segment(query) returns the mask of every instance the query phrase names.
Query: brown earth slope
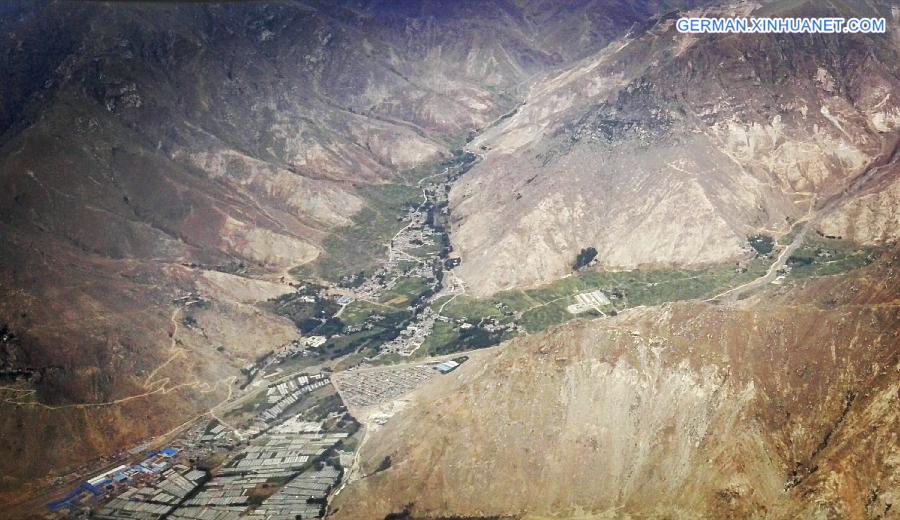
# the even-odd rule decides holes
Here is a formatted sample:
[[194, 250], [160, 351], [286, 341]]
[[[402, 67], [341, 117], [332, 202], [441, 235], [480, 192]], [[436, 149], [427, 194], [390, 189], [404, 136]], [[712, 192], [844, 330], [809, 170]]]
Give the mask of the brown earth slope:
[[[603, 518], [897, 518], [900, 484], [900, 255], [895, 251], [859, 273], [770, 289], [733, 307], [685, 303], [635, 309], [615, 318], [572, 324], [506, 344], [480, 365], [463, 365], [452, 382], [425, 388], [412, 403], [368, 439], [362, 461], [364, 478], [348, 486], [334, 503], [335, 518], [377, 518], [407, 509], [413, 517], [511, 515], [532, 518], [556, 517]], [[389, 456], [391, 467], [378, 473], [376, 469]]]

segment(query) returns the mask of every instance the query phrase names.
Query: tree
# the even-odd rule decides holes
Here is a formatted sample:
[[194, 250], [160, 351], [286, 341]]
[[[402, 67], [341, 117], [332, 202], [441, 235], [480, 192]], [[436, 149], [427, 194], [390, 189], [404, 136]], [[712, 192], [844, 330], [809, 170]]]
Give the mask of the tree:
[[587, 248], [583, 248], [577, 256], [575, 262], [573, 266], [573, 270], [577, 270], [588, 265], [597, 255], [597, 250], [593, 247], [589, 247]]
[[767, 235], [759, 234], [749, 238], [750, 245], [756, 250], [759, 255], [767, 255], [774, 249], [774, 241], [772, 237]]

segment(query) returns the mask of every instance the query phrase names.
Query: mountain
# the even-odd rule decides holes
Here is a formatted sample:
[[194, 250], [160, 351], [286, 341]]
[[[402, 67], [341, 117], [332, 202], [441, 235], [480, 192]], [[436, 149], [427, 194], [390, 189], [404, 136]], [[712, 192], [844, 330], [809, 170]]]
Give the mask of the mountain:
[[[583, 59], [657, 13], [694, 2], [650, 2], [628, 7], [615, 2], [581, 0], [569, 2], [341, 2], [207, 3], [5, 2], [0, 9], [2, 83], [0, 95], [0, 320], [3, 332], [0, 362], [4, 384], [0, 401], [0, 495], [10, 499], [102, 455], [111, 455], [183, 424], [231, 396], [245, 377], [239, 369], [300, 335], [291, 320], [272, 312], [266, 301], [295, 291], [288, 270], [323, 259], [329, 241], [373, 212], [372, 187], [406, 183], [406, 173], [442, 161], [470, 135], [513, 109], [530, 79]], [[384, 256], [386, 248], [376, 239], [372, 257]]]
[[[677, 14], [648, 21], [595, 53], [535, 79], [517, 110], [469, 144], [482, 160], [454, 186], [450, 194], [451, 236], [466, 294], [501, 306], [525, 295], [565, 298], [596, 270], [637, 284], [647, 272], [694, 277], [724, 264], [740, 271], [760, 258], [756, 240], [764, 236], [780, 248], [765, 277], [710, 298], [635, 307], [513, 339], [466, 362], [449, 377], [433, 381], [372, 422], [352, 478], [330, 504], [332, 518], [897, 518], [900, 345], [897, 195], [898, 191], [897, 8], [878, 2], [769, 2], [694, 10], [691, 15], [885, 16], [892, 31], [885, 35], [682, 35], [673, 28]], [[872, 253], [867, 267], [847, 270], [824, 243]], [[575, 264], [592, 247], [598, 253], [592, 265]], [[806, 262], [821, 262], [816, 274], [803, 274]], [[604, 294], [621, 292], [610, 284]]]
[[[332, 325], [317, 371], [399, 361], [402, 354], [378, 350], [394, 338], [423, 334], [423, 357], [487, 345], [452, 373], [433, 378], [382, 424], [366, 420], [340, 489], [326, 506], [334, 518], [547, 517], [657, 517], [896, 518], [900, 365], [898, 258], [900, 10], [884, 1], [769, 1], [737, 4], [699, 0], [284, 1], [272, 2], [6, 2], [0, 5], [0, 395], [0, 505], [16, 514], [138, 451], [232, 405], [256, 411], [267, 382], [253, 371], [277, 350]], [[885, 16], [889, 34], [686, 35], [673, 26], [682, 15]], [[397, 247], [394, 239], [413, 226], [414, 214], [427, 222], [418, 240], [427, 262]], [[610, 303], [578, 314], [568, 310], [589, 286]], [[435, 275], [386, 280], [384, 265]], [[394, 284], [372, 299], [370, 283]], [[304, 367], [279, 365], [267, 376]], [[452, 170], [451, 180], [424, 183]]]
[[673, 17], [664, 17], [642, 32], [634, 30], [597, 53], [533, 82], [519, 111], [475, 140], [485, 159], [451, 192], [454, 246], [463, 260], [459, 273], [476, 294], [485, 295], [507, 288], [545, 283], [569, 273], [579, 251], [590, 246], [598, 250], [597, 263], [603, 269], [621, 269], [700, 266], [745, 260], [752, 254], [747, 238], [756, 234], [783, 235], [798, 221], [809, 221], [823, 234], [847, 237], [867, 245], [897, 239], [896, 193], [898, 176], [895, 163], [900, 109], [893, 94], [898, 86], [896, 12], [887, 6], [846, 8], [840, 3], [801, 2], [739, 7], [694, 11], [692, 15], [772, 15], [879, 14], [888, 18], [892, 32], [884, 35], [694, 35], [677, 33]]
[[560, 326], [542, 334], [516, 339], [459, 367], [457, 376], [426, 386], [409, 399], [409, 403], [366, 440], [361, 463], [362, 478], [350, 483], [332, 504], [333, 518], [383, 518], [392, 513], [408, 518], [895, 518], [900, 486], [898, 479], [900, 416], [899, 257], [894, 251], [860, 272], [837, 279], [813, 279], [791, 287], [773, 287], [732, 307], [696, 302], [637, 308], [616, 317]]

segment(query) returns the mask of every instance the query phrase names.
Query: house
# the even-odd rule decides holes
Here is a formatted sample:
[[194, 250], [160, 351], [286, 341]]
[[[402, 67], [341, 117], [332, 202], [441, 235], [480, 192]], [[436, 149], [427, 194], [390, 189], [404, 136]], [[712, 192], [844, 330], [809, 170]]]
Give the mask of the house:
[[327, 338], [323, 336], [311, 336], [306, 338], [305, 343], [307, 347], [311, 348], [315, 348], [320, 346], [326, 342]]
[[445, 374], [451, 372], [457, 368], [461, 364], [453, 360], [449, 360], [436, 365], [435, 367], [440, 373]]
[[168, 447], [159, 452], [160, 455], [164, 457], [170, 458], [175, 456], [178, 452], [178, 450], [174, 448]]

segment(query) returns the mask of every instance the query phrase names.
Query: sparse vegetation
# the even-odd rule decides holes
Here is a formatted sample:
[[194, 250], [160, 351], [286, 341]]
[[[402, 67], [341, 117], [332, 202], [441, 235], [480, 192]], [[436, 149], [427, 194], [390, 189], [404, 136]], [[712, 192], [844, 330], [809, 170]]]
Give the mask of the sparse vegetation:
[[778, 243], [780, 245], [788, 245], [792, 243], [795, 238], [802, 228], [802, 223], [798, 223], [794, 224], [790, 231], [786, 234], [779, 238]]
[[800, 278], [815, 276], [824, 276], [838, 274], [862, 267], [871, 263], [875, 248], [868, 246], [859, 246], [847, 240], [829, 238], [808, 234], [803, 243], [788, 259], [787, 263], [791, 268], [791, 277]]
[[418, 205], [422, 198], [421, 190], [414, 186], [399, 184], [359, 187], [356, 192], [365, 200], [366, 206], [352, 218], [353, 224], [336, 230], [323, 241], [324, 253], [313, 263], [295, 267], [290, 273], [297, 277], [316, 277], [335, 282], [348, 275], [370, 274], [377, 267], [387, 248], [387, 241], [405, 224], [397, 218], [409, 208]]
[[243, 418], [246, 416], [255, 414], [258, 408], [262, 406], [266, 401], [266, 390], [263, 389], [254, 394], [252, 398], [245, 402], [239, 407], [227, 411], [224, 417]]

